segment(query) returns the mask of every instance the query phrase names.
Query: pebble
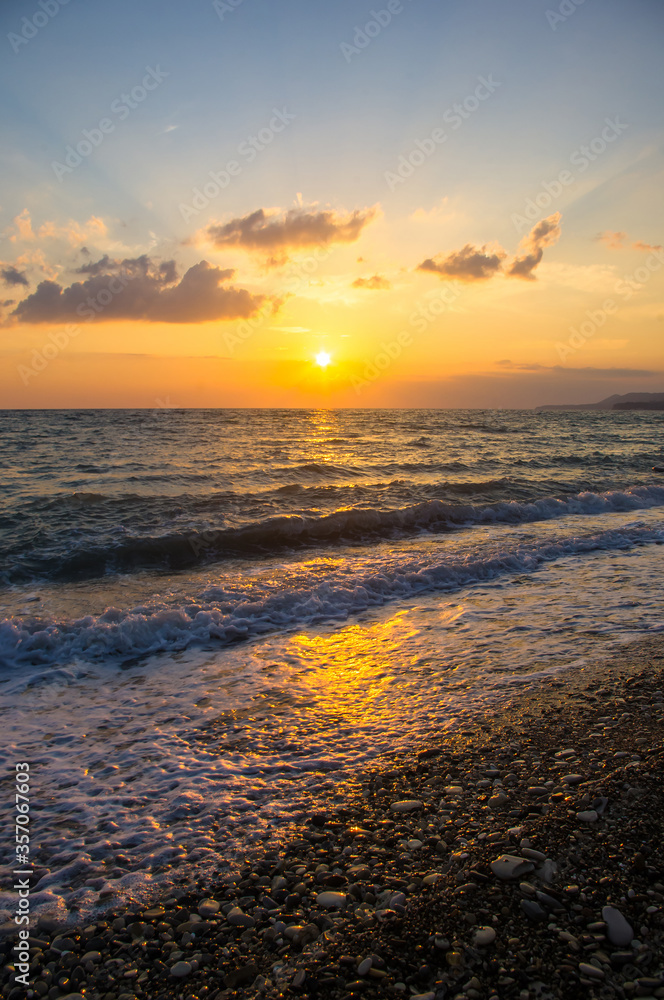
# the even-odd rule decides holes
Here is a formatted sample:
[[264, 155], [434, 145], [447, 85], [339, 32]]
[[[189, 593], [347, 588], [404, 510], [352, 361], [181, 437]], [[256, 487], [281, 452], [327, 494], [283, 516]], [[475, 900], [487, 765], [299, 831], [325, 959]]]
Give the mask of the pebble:
[[536, 891], [536, 900], [546, 909], [552, 912], [561, 912], [565, 910], [565, 906], [556, 899], [546, 893], [541, 891]]
[[213, 899], [209, 898], [201, 901], [201, 902], [198, 906], [198, 913], [203, 917], [207, 917], [215, 915], [220, 910], [220, 903]]
[[249, 929], [255, 925], [255, 919], [250, 915], [245, 913], [238, 907], [233, 907], [227, 915], [227, 921], [234, 926], [241, 926]]
[[189, 975], [192, 971], [192, 966], [187, 961], [178, 961], [171, 967], [170, 972], [171, 975], [177, 978], [183, 978]]
[[595, 979], [605, 979], [605, 973], [600, 969], [593, 965], [581, 962], [578, 966], [580, 974]]
[[525, 874], [534, 870], [534, 865], [527, 860], [521, 857], [509, 855], [502, 855], [492, 862], [490, 867], [495, 876], [503, 880], [509, 880], [518, 878]]
[[475, 947], [484, 947], [493, 943], [496, 938], [496, 931], [491, 926], [482, 926], [476, 930], [473, 941]]
[[326, 891], [316, 895], [316, 904], [328, 909], [340, 908], [346, 906], [346, 895], [343, 893], [331, 891]]
[[60, 952], [60, 953], [74, 950], [75, 946], [75, 942], [70, 938], [62, 936], [58, 936], [53, 939], [50, 947], [54, 950]]
[[[38, 961], [50, 970], [39, 982], [39, 1000], [60, 991], [60, 1000], [80, 1000], [87, 995], [117, 1000], [176, 995], [186, 1000], [220, 985], [233, 992], [255, 983], [252, 992], [312, 996], [320, 975], [321, 993], [355, 1000], [381, 986], [404, 1000], [432, 1000], [445, 994], [458, 1000], [532, 1000], [544, 990], [540, 983], [557, 968], [568, 988], [582, 979], [581, 996], [617, 994], [651, 1000], [664, 990], [657, 949], [664, 885], [653, 880], [655, 859], [643, 846], [636, 800], [646, 795], [648, 779], [656, 788], [650, 760], [626, 783], [623, 759], [619, 770], [579, 789], [581, 775], [562, 775], [566, 767], [594, 772], [594, 751], [561, 751], [571, 758], [549, 771], [551, 748], [541, 754], [537, 737], [501, 747], [487, 735], [485, 753], [501, 762], [469, 765], [460, 746], [428, 776], [426, 764], [378, 783], [377, 801], [336, 808], [323, 823], [307, 819], [282, 856], [276, 853], [222, 882], [200, 883], [197, 893], [174, 888], [159, 908], [132, 911], [80, 929], [39, 920]], [[21, 1000], [15, 991], [7, 991], [8, 966], [0, 970], [0, 1000]], [[625, 867], [606, 865], [606, 849], [625, 859]], [[264, 976], [250, 958], [256, 949], [262, 954]], [[550, 841], [547, 820], [540, 821], [540, 811], [555, 820]], [[487, 809], [508, 800], [504, 813]], [[634, 928], [617, 908], [624, 904]], [[606, 808], [611, 819], [596, 823]], [[498, 977], [489, 987], [483, 974]], [[502, 948], [511, 948], [508, 967]], [[495, 855], [495, 850], [520, 853]]]
[[531, 848], [523, 847], [522, 852], [523, 857], [527, 859], [532, 861], [543, 862], [546, 860], [546, 855], [541, 852]]
[[624, 947], [630, 944], [634, 936], [633, 928], [619, 910], [610, 906], [604, 906], [602, 910], [602, 917], [607, 925], [607, 935], [610, 942], [619, 947]]
[[546, 911], [537, 903], [533, 901], [524, 899], [520, 904], [522, 910], [529, 919], [537, 922], [545, 920], [547, 917]]
[[402, 800], [391, 803], [390, 808], [391, 812], [404, 813], [410, 813], [423, 808], [423, 802], [419, 800]]
[[506, 804], [509, 800], [507, 795], [503, 792], [498, 792], [498, 793], [490, 797], [488, 801], [488, 806], [493, 809], [498, 808]]

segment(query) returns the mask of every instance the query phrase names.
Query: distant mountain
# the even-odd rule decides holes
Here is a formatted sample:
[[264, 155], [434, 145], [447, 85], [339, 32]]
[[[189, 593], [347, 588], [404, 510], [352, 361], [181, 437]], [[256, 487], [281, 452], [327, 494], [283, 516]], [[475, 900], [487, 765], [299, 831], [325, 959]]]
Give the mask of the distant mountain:
[[573, 404], [553, 404], [536, 407], [536, 412], [559, 410], [657, 410], [664, 409], [664, 393], [641, 393], [634, 392], [621, 395], [615, 394], [595, 403]]
[[615, 403], [613, 407], [614, 410], [664, 410], [664, 399], [656, 400], [638, 402], [628, 401]]

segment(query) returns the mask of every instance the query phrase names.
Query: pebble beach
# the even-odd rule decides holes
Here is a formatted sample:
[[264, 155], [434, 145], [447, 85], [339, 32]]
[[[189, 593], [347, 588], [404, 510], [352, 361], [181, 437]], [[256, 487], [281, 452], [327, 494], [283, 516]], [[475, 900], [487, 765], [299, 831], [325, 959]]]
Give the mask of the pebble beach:
[[31, 989], [15, 985], [11, 935], [4, 939], [2, 996], [15, 1000], [25, 996], [73, 1000], [208, 1000], [293, 997], [518, 1000], [557, 998], [664, 997], [664, 882], [662, 784], [664, 756], [664, 640], [655, 636], [632, 644], [615, 656], [517, 695], [494, 714], [396, 755], [388, 768], [369, 769], [338, 796], [289, 826], [277, 847], [257, 848], [240, 864], [194, 884], [187, 878], [148, 908], [137, 904], [85, 926], [63, 925], [45, 916], [31, 930]]

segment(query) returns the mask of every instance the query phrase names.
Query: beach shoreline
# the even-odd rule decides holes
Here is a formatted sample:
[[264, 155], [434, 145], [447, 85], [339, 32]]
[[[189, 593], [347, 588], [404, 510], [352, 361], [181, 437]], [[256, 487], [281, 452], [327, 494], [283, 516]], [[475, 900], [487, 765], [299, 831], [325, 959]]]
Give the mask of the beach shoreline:
[[[76, 929], [43, 917], [31, 934], [34, 996], [83, 996], [92, 1000], [306, 996], [409, 996], [482, 998], [664, 996], [664, 872], [661, 780], [664, 767], [664, 636], [635, 641], [613, 656], [544, 678], [536, 688], [516, 688], [512, 697], [477, 724], [441, 732], [385, 765], [368, 767], [352, 784], [288, 830], [278, 848], [255, 849], [243, 868], [178, 888], [151, 908], [135, 906]], [[607, 928], [607, 906], [620, 912], [632, 928], [633, 939], [619, 946], [610, 920]], [[515, 878], [502, 878], [492, 866], [503, 855], [519, 857]], [[5, 965], [1, 994], [14, 999], [25, 994]]]

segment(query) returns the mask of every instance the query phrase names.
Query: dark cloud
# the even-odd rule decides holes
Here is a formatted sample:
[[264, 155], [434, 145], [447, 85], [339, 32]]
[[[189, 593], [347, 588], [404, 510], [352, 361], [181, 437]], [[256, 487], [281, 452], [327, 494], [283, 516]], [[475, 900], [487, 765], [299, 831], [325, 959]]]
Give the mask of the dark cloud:
[[503, 263], [509, 254], [501, 247], [490, 249], [485, 245], [480, 248], [468, 244], [460, 250], [426, 259], [418, 265], [417, 270], [436, 273], [443, 279], [455, 279], [467, 282], [485, 281], [500, 273], [504, 273], [507, 277], [516, 277], [528, 280], [535, 280], [533, 272], [543, 257], [544, 248], [553, 245], [560, 236], [560, 213], [555, 213], [536, 224], [520, 244], [521, 254], [516, 256], [505, 269]]
[[223, 284], [233, 278], [234, 270], [216, 268], [204, 260], [189, 268], [179, 282], [174, 261], [156, 262], [145, 256], [121, 261], [105, 258], [78, 269], [88, 278], [64, 288], [54, 281], [42, 281], [36, 291], [20, 302], [11, 315], [22, 323], [77, 322], [83, 319], [101, 321], [138, 319], [150, 322], [187, 323], [250, 317], [271, 301], [276, 309], [279, 302], [264, 295], [254, 294], [245, 289]]
[[0, 275], [6, 284], [13, 286], [28, 286], [29, 282], [25, 273], [20, 271], [14, 265], [10, 265], [0, 269]]
[[464, 281], [470, 282], [489, 279], [501, 269], [503, 260], [507, 254], [503, 251], [487, 252], [486, 246], [478, 248], [468, 244], [460, 250], [453, 252], [444, 257], [429, 258], [419, 264], [417, 270], [428, 271], [436, 273], [443, 278], [453, 278]]
[[[101, 259], [95, 262], [89, 262], [75, 269], [75, 273], [80, 274], [90, 274], [94, 275], [112, 268], [115, 268], [116, 262], [111, 260], [111, 259], [108, 255], [104, 255]], [[81, 249], [89, 256], [89, 252], [85, 247]]]
[[530, 232], [521, 242], [520, 246], [524, 253], [513, 260], [506, 272], [508, 276], [516, 277], [526, 280], [536, 280], [533, 271], [540, 262], [543, 256], [544, 248], [555, 244], [561, 235], [560, 220], [561, 214], [557, 212], [535, 224]]
[[377, 274], [367, 278], [358, 278], [352, 283], [352, 287], [373, 290], [383, 290], [392, 288], [390, 281], [382, 276]]
[[286, 258], [287, 252], [314, 246], [327, 246], [334, 243], [351, 243], [358, 239], [364, 227], [376, 217], [376, 208], [357, 210], [344, 216], [330, 210], [314, 212], [298, 208], [279, 214], [268, 214], [262, 208], [244, 217], [238, 217], [225, 224], [211, 224], [205, 231], [206, 237], [218, 248], [233, 247], [275, 255], [269, 263], [280, 263]]

